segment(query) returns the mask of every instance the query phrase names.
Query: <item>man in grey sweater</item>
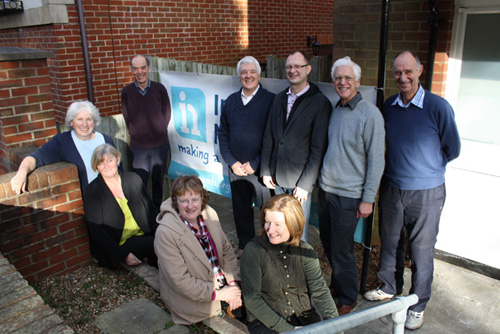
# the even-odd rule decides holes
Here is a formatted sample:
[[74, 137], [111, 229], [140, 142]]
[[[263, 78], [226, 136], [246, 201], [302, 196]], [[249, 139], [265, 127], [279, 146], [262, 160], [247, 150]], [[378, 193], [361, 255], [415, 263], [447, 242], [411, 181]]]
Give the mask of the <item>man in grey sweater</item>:
[[365, 218], [371, 215], [377, 191], [384, 168], [384, 146], [385, 134], [383, 117], [378, 109], [372, 104], [363, 99], [357, 90], [360, 85], [361, 68], [347, 56], [334, 62], [331, 72], [333, 85], [340, 99], [334, 108], [329, 122], [328, 135], [328, 145], [319, 179], [319, 202], [318, 207], [320, 234], [323, 247], [332, 267], [331, 291], [333, 295], [338, 297], [337, 307], [340, 315], [349, 313], [357, 303], [358, 287], [357, 269], [354, 254], [354, 236], [359, 218]]

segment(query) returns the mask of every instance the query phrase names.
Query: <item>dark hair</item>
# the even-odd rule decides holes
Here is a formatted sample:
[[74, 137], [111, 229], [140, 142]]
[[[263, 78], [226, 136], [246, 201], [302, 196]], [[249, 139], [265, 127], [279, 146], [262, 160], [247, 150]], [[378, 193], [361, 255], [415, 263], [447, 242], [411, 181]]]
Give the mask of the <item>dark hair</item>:
[[202, 182], [196, 175], [185, 175], [177, 178], [173, 183], [171, 196], [173, 209], [179, 212], [177, 201], [178, 197], [182, 196], [189, 192], [196, 194], [200, 194], [202, 198], [202, 205], [201, 210], [203, 211], [205, 209], [209, 199], [208, 191], [204, 189]]
[[299, 50], [295, 50], [291, 52], [287, 57], [288, 58], [290, 56], [294, 55], [296, 53], [300, 53], [305, 59], [307, 63], [308, 64], [309, 64], [309, 60], [310, 60], [306, 53], [303, 51]]
[[[298, 246], [302, 236], [305, 224], [305, 218], [301, 204], [296, 198], [288, 194], [281, 194], [272, 197], [266, 201], [262, 208], [260, 216], [261, 225], [264, 230], [265, 220], [266, 211], [276, 211], [284, 214], [285, 224], [290, 234], [290, 239], [287, 243], [294, 246]], [[261, 234], [266, 234], [263, 230]]]

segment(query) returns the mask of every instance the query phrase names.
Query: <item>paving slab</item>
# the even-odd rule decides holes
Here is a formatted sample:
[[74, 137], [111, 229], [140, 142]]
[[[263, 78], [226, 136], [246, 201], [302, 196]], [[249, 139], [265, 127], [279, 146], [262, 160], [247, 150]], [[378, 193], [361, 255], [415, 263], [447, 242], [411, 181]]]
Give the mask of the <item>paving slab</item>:
[[184, 334], [190, 332], [186, 326], [172, 325], [171, 319], [170, 315], [148, 299], [140, 298], [127, 303], [105, 313], [97, 318], [95, 322], [98, 327], [106, 334], [135, 334], [139, 333], [143, 334], [172, 333]]

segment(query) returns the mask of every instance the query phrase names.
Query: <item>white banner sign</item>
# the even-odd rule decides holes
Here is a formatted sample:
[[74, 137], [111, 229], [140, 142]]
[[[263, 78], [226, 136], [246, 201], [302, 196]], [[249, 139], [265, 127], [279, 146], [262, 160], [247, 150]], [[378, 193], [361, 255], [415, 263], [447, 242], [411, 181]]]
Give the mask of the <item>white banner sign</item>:
[[[237, 77], [233, 76], [161, 71], [160, 76], [161, 83], [166, 87], [170, 97], [172, 106], [172, 117], [168, 127], [168, 131], [172, 158], [168, 173], [169, 178], [174, 179], [181, 175], [194, 174], [199, 176], [208, 191], [230, 197], [230, 187], [227, 172], [227, 166], [220, 154], [217, 135], [222, 107], [226, 98], [234, 92], [239, 90], [241, 86]], [[270, 79], [263, 78], [260, 82], [268, 90], [278, 94], [289, 86], [288, 80]], [[334, 106], [339, 99], [332, 85], [328, 83], [317, 83], [320, 89], [330, 100]], [[359, 90], [362, 94], [364, 99], [376, 103], [376, 90], [371, 86], [361, 86]]]

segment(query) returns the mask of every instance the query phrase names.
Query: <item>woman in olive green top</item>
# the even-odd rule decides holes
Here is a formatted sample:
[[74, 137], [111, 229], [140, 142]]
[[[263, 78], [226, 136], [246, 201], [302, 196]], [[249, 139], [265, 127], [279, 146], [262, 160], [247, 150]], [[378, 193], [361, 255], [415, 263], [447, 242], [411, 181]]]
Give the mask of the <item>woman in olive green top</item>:
[[[301, 240], [305, 222], [304, 216], [300, 203], [291, 195], [283, 194], [271, 198], [264, 204], [261, 214], [261, 224], [264, 230], [245, 247], [240, 266], [243, 296], [247, 312], [248, 327], [251, 334], [258, 333], [272, 333], [288, 331], [309, 324], [338, 316], [337, 310], [328, 288], [324, 280], [317, 255], [312, 247]], [[310, 302], [313, 301], [319, 312], [319, 315]]]
[[120, 163], [121, 155], [114, 147], [108, 144], [102, 144], [94, 150], [91, 161], [92, 167], [98, 173], [98, 177], [88, 185], [84, 198], [84, 206], [85, 216], [91, 238], [90, 248], [93, 256], [98, 260], [100, 265], [109, 268], [116, 268], [121, 261], [130, 266], [139, 265], [145, 257], [150, 264], [157, 267], [157, 258], [154, 251], [154, 236], [157, 225], [156, 220], [158, 210], [149, 197], [139, 176], [132, 172], [121, 172], [118, 167]]

